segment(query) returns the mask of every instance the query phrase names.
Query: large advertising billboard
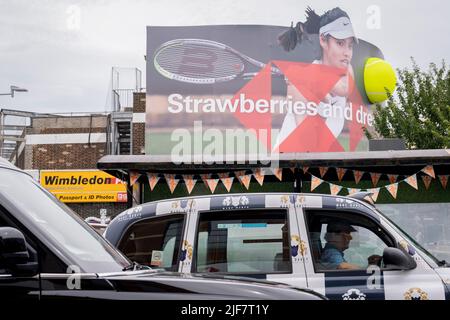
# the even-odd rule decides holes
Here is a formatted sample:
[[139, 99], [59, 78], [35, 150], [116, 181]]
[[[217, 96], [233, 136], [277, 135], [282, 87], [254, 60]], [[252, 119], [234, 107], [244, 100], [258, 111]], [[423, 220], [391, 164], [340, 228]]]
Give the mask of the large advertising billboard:
[[364, 90], [363, 75], [364, 67], [368, 58], [384, 58], [380, 49], [355, 35], [350, 18], [343, 10], [336, 8], [320, 16], [308, 9], [306, 21], [290, 28], [278, 26], [252, 25], [219, 25], [180, 27], [147, 27], [147, 38], [146, 154], [159, 155], [171, 155], [174, 161], [178, 156], [195, 155], [211, 156], [218, 155], [249, 154], [268, 155], [286, 152], [329, 152], [367, 150], [369, 146], [363, 130], [373, 130], [372, 108]]

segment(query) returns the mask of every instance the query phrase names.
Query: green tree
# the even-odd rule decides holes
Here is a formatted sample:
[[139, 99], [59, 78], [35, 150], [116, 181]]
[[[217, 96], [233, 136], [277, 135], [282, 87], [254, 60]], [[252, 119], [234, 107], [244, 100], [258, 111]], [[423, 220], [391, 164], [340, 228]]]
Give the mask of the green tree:
[[[401, 138], [405, 140], [406, 146], [410, 149], [437, 149], [450, 147], [450, 73], [444, 60], [441, 66], [431, 63], [428, 71], [422, 72], [412, 58], [413, 69], [398, 69], [398, 82], [396, 92], [390, 96], [385, 105], [376, 105], [374, 127], [380, 137], [389, 138]], [[371, 134], [366, 131], [368, 138], [372, 138]]]

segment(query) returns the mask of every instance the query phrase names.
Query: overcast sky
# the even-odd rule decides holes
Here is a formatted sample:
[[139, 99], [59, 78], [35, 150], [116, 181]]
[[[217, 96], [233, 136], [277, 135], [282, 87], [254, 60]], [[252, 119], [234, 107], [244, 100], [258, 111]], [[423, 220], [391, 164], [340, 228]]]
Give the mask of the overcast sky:
[[444, 0], [344, 0], [340, 1], [260, 0], [118, 0], [114, 1], [98, 0], [73, 1], [67, 0], [0, 0], [0, 93], [8, 93], [10, 84], [28, 88], [28, 93], [16, 93], [15, 97], [0, 96], [0, 108], [5, 108], [41, 112], [63, 112], [104, 111], [109, 109], [111, 70], [112, 66], [139, 68], [142, 72], [142, 81], [145, 86], [145, 74], [146, 26], [172, 26], [218, 24], [261, 24], [289, 26], [291, 21], [304, 20], [304, 11], [308, 4], [320, 14], [337, 5], [349, 14], [358, 37], [374, 44], [382, 50], [386, 59], [396, 68], [410, 66], [410, 56], [414, 57], [421, 67], [425, 67], [431, 62], [450, 61], [450, 24], [448, 20], [450, 1]]

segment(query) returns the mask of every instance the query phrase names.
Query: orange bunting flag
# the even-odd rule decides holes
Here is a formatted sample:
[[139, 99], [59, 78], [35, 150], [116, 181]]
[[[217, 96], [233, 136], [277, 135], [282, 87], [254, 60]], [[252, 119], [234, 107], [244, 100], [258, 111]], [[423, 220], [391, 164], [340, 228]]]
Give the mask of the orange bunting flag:
[[281, 181], [282, 181], [282, 168], [276, 168], [272, 169], [273, 174]]
[[330, 191], [332, 195], [337, 195], [339, 193], [342, 188], [343, 187], [338, 185], [332, 184], [330, 184]]
[[412, 175], [405, 179], [405, 183], [406, 181], [409, 185], [417, 190], [418, 190], [418, 187], [416, 174]]
[[323, 180], [312, 175], [311, 178], [311, 191], [312, 191], [320, 185], [323, 181]]
[[349, 195], [352, 195], [361, 191], [361, 189], [353, 188], [347, 188]]
[[369, 189], [366, 191], [373, 193], [370, 195], [373, 201], [376, 202], [380, 191], [380, 188], [375, 188], [371, 189]]
[[319, 167], [320, 175], [322, 179], [328, 170], [328, 167]]
[[200, 174], [201, 178], [205, 185], [209, 187], [207, 182], [207, 178], [208, 179], [210, 178], [210, 174]]
[[258, 183], [262, 186], [264, 181], [265, 173], [264, 169], [260, 168], [257, 169], [253, 171], [255, 172], [253, 174]]
[[446, 188], [448, 181], [449, 175], [440, 175], [438, 176], [443, 188], [446, 189]]
[[428, 190], [431, 183], [431, 178], [432, 180], [431, 176], [422, 176], [422, 179], [425, 186], [426, 190]]
[[339, 181], [342, 181], [343, 177], [345, 174], [347, 170], [348, 169], [340, 168], [336, 168], [336, 170], [337, 176]]
[[135, 171], [130, 171], [130, 184], [131, 186], [135, 184], [138, 179], [140, 178], [141, 174], [139, 172]]
[[215, 190], [218, 184], [219, 180], [220, 179], [206, 179], [206, 182], [208, 186], [212, 193], [214, 193]]
[[396, 199], [398, 188], [398, 183], [392, 183], [394, 184], [387, 185], [386, 188], [393, 197], [395, 199]]
[[421, 170], [423, 172], [433, 178], [435, 178], [435, 175], [434, 170], [432, 165], [429, 165], [427, 166]]
[[397, 182], [398, 175], [388, 174], [387, 175], [389, 180], [391, 184], [393, 184]]
[[193, 175], [182, 175], [184, 181], [187, 189], [188, 190], [188, 194], [191, 194], [192, 191], [197, 181], [198, 180], [193, 179]]
[[238, 177], [241, 182], [245, 187], [248, 191], [250, 184], [251, 180], [251, 176], [250, 174], [248, 175], [243, 175]]
[[153, 190], [160, 178], [157, 174], [151, 173], [147, 173], [147, 177], [149, 182], [150, 190], [153, 191]]
[[306, 174], [309, 169], [309, 167], [307, 166], [303, 166], [302, 169], [304, 174]]
[[356, 184], [358, 184], [360, 181], [364, 173], [363, 171], [353, 170], [353, 172]]
[[173, 193], [177, 185], [178, 185], [179, 179], [175, 179], [175, 174], [164, 174], [164, 176], [171, 192], [172, 193]]
[[374, 187], [376, 186], [381, 176], [381, 173], [370, 173], [372, 182]]
[[233, 184], [234, 177], [228, 177], [226, 176], [227, 174], [222, 173], [218, 175], [220, 176], [221, 174], [224, 175], [220, 177], [220, 179], [227, 190], [229, 193], [231, 189], [231, 187]]

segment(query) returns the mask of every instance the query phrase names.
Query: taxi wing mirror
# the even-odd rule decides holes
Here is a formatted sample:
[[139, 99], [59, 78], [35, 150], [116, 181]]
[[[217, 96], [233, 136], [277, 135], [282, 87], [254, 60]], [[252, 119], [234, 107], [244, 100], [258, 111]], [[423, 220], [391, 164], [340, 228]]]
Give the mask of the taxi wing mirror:
[[6, 267], [11, 270], [14, 275], [33, 275], [37, 273], [38, 269], [38, 264], [35, 262], [31, 262], [30, 259], [25, 238], [22, 232], [17, 229], [9, 227], [0, 227], [0, 256], [4, 262]]
[[417, 265], [415, 260], [405, 251], [401, 249], [392, 247], [386, 247], [383, 252], [383, 261], [385, 268], [392, 270], [410, 270], [416, 268]]

